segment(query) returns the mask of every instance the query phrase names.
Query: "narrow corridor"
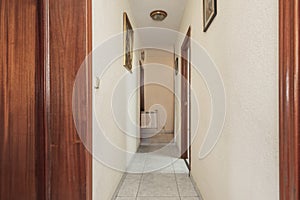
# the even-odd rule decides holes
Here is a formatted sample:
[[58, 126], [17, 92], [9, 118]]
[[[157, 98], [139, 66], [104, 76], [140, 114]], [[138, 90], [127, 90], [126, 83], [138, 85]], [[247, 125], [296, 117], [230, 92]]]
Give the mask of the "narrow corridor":
[[199, 194], [191, 178], [189, 177], [187, 168], [184, 160], [176, 158], [178, 152], [175, 145], [170, 145], [166, 146], [160, 145], [153, 145], [151, 146], [141, 146], [137, 154], [135, 155], [126, 175], [124, 177], [116, 193], [116, 200], [182, 200], [200, 200]]

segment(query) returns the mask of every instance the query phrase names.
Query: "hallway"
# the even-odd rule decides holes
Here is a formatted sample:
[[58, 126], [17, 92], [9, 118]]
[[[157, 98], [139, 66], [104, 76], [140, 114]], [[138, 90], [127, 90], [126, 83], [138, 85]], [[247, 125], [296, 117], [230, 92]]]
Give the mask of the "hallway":
[[230, 1], [210, 0], [125, 0], [121, 1], [101, 0], [62, 0], [58, 1], [42, 0], [2, 0], [0, 4], [0, 41], [1, 47], [0, 88], [0, 200], [166, 200], [300, 200], [300, 23], [300, 0]]
[[140, 146], [138, 153], [134, 157], [130, 167], [129, 167], [128, 172], [124, 177], [119, 186], [116, 193], [116, 200], [160, 200], [158, 199], [167, 200], [196, 200], [200, 199], [196, 188], [188, 174], [188, 170], [184, 161], [180, 159], [175, 158], [178, 152], [176, 147], [173, 143], [167, 146], [160, 145]]

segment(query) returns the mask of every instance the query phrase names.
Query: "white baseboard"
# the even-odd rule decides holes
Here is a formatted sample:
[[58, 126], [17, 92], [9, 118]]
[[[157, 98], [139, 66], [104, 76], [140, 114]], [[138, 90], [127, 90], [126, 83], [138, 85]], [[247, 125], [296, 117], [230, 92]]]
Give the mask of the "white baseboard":
[[123, 174], [117, 187], [115, 190], [115, 191], [111, 199], [111, 200], [115, 200], [117, 197], [119, 191], [122, 185], [122, 184], [124, 181], [127, 174], [128, 173], [123, 173]]
[[197, 185], [192, 175], [193, 174], [190, 174], [190, 178], [193, 184], [194, 188], [200, 199], [200, 200], [204, 200], [203, 196], [201, 194], [200, 190]]

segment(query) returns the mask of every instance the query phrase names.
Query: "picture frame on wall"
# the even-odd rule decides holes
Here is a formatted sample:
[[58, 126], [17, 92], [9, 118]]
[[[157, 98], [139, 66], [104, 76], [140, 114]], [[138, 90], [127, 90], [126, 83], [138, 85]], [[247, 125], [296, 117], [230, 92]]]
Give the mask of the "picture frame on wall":
[[145, 60], [145, 51], [143, 50], [142, 49], [140, 57], [142, 62], [146, 61]]
[[123, 15], [123, 45], [124, 50], [123, 55], [124, 56], [123, 63], [124, 61], [123, 65], [128, 71], [132, 72], [133, 51], [134, 36], [134, 32], [131, 24], [128, 17], [126, 12], [124, 12]]
[[214, 19], [216, 17], [217, 13], [217, 0], [203, 0], [203, 31], [206, 32]]
[[175, 69], [175, 75], [179, 74], [178, 73], [178, 57], [176, 57], [174, 61]]

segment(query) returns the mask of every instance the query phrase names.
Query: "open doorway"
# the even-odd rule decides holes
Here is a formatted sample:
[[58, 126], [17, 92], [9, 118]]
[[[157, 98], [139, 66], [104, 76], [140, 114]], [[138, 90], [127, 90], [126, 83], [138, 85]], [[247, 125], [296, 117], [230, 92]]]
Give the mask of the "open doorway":
[[[175, 70], [174, 56], [173, 52], [159, 49], [144, 49], [145, 55], [145, 60], [139, 62], [139, 69], [140, 113], [140, 129], [141, 133], [140, 144], [138, 149], [136, 158], [130, 165], [128, 172], [136, 172], [151, 173], [152, 171], [161, 172], [172, 174], [176, 173], [181, 174], [189, 174], [189, 166], [184, 162], [187, 160], [182, 158], [181, 146], [181, 137], [178, 133], [178, 124], [175, 119], [181, 120], [177, 117], [178, 111], [178, 107], [181, 97], [176, 95], [177, 85], [180, 81], [176, 75]], [[143, 170], [140, 166], [140, 160], [145, 160]], [[188, 153], [187, 158], [189, 158], [190, 153]], [[190, 164], [190, 159], [186, 161]], [[189, 138], [186, 142], [190, 142]]]
[[154, 49], [145, 49], [145, 55], [146, 59], [142, 62], [140, 62], [140, 100], [141, 122], [141, 145], [166, 145], [170, 143], [174, 143], [174, 72], [173, 54], [164, 50]]

